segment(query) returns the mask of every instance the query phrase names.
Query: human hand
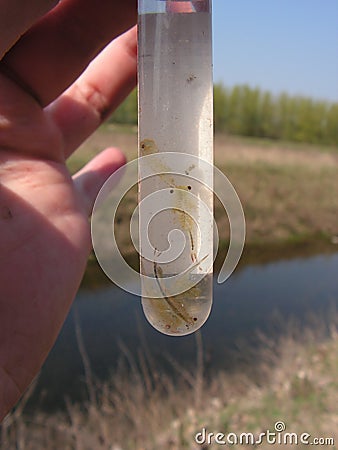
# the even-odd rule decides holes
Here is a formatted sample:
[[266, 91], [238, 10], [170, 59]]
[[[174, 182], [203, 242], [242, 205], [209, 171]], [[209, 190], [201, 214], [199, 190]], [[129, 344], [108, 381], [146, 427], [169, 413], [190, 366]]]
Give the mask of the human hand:
[[204, 1], [202, 2], [197, 0], [187, 1], [167, 0], [166, 3], [166, 12], [180, 13], [201, 12], [208, 11], [209, 6], [209, 2], [208, 1]]
[[91, 245], [88, 219], [97, 193], [108, 176], [125, 162], [124, 155], [117, 149], [110, 148], [104, 151], [72, 178], [67, 171], [65, 160], [99, 125], [133, 88], [136, 81], [136, 28], [128, 30], [136, 21], [136, 0], [117, 1], [67, 0], [58, 3], [52, 0], [1, 0], [0, 31], [0, 199], [0, 421], [16, 402], [38, 372], [57, 336], [81, 281]]

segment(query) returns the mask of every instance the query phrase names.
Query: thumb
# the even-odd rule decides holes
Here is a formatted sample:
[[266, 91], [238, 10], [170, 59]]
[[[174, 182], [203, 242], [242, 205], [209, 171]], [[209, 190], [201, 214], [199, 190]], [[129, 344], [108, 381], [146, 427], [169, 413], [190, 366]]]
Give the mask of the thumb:
[[112, 147], [111, 146], [97, 155], [78, 172], [73, 177], [74, 184], [83, 202], [84, 208], [89, 217], [91, 214], [95, 200], [101, 188], [105, 182], [112, 174], [126, 163], [126, 157], [120, 149]]

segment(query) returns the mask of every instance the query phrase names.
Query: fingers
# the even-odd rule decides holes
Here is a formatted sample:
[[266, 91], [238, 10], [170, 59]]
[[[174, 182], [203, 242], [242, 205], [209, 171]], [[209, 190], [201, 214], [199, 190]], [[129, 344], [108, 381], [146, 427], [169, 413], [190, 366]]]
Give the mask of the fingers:
[[166, 8], [167, 12], [181, 13], [200, 12], [205, 12], [209, 11], [209, 0], [202, 0], [204, 1], [196, 0], [187, 1], [185, 0], [180, 1], [174, 0], [167, 0], [166, 4]]
[[71, 85], [94, 57], [114, 38], [135, 24], [137, 15], [136, 0], [126, 0], [122, 2], [115, 0], [103, 0], [99, 2], [92, 0], [63, 0], [26, 33], [7, 54], [2, 62], [3, 70], [24, 88], [44, 106], [59, 96], [67, 87]]
[[168, 13], [169, 12], [182, 13], [189, 12], [193, 12], [193, 8], [190, 2], [184, 1], [186, 2], [169, 1], [168, 0], [166, 4], [167, 8]]
[[73, 176], [75, 187], [82, 200], [85, 212], [89, 217], [91, 215], [95, 200], [101, 188], [110, 175], [120, 168], [126, 163], [126, 159], [123, 153], [118, 148], [108, 148], [102, 152], [93, 159], [76, 174]]
[[120, 36], [107, 47], [103, 51], [90, 65], [81, 77], [62, 95], [45, 110], [58, 127], [63, 138], [64, 155], [66, 159], [102, 122], [120, 103], [136, 85], [137, 55], [137, 31], [135, 27]]
[[41, 17], [54, 6], [59, 2], [56, 0], [35, 0], [31, 1], [21, 0], [0, 0], [0, 7], [1, 11], [0, 18], [1, 42], [0, 43], [0, 59], [29, 28]]

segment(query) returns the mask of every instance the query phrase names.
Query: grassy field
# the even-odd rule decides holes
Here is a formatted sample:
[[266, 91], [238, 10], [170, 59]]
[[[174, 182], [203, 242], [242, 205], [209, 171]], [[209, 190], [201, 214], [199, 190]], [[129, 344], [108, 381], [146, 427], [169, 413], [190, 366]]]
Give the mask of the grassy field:
[[[111, 380], [101, 384], [87, 377], [88, 403], [78, 405], [67, 401], [67, 410], [49, 415], [38, 411], [30, 415], [25, 414], [25, 405], [30, 392], [0, 427], [0, 448], [4, 450], [158, 450], [191, 450], [221, 448], [215, 444], [196, 445], [193, 437], [204, 428], [213, 433], [252, 433], [256, 436], [268, 430], [273, 431], [276, 421], [284, 421], [288, 433], [310, 433], [309, 443], [314, 438], [332, 438], [335, 442], [318, 448], [338, 448], [338, 312], [328, 312], [329, 321], [317, 317], [306, 321], [306, 329], [296, 323], [283, 324], [286, 333], [275, 340], [257, 334], [260, 347], [239, 342], [239, 351], [233, 355], [232, 371], [211, 372], [204, 364], [205, 358], [201, 333], [196, 333], [196, 364], [188, 370], [171, 361], [174, 377], [161, 372], [146, 347], [137, 360], [133, 359], [127, 349], [123, 349], [119, 369]], [[265, 140], [247, 139], [217, 135], [215, 141], [215, 163], [230, 179], [242, 201], [247, 223], [247, 239], [244, 260], [255, 263], [266, 260], [314, 252], [337, 251], [338, 235], [337, 221], [338, 201], [338, 148], [281, 143]], [[131, 160], [137, 156], [136, 130], [129, 127], [105, 126], [73, 155], [68, 164], [73, 173], [101, 149], [113, 145], [121, 147]], [[132, 254], [131, 244], [126, 235], [124, 226], [136, 204], [136, 193], [134, 189], [120, 212], [118, 230], [125, 254]], [[95, 260], [93, 256], [89, 261], [86, 279], [89, 286], [95, 286], [106, 278], [101, 271], [95, 269]], [[226, 247], [228, 236], [224, 211], [216, 204], [216, 214], [223, 252]], [[282, 445], [286, 449], [296, 448], [305, 449], [309, 446]], [[254, 447], [246, 445], [233, 445], [234, 449]], [[84, 363], [88, 364], [84, 348], [82, 350]], [[272, 446], [264, 443], [259, 448], [268, 449]]]
[[[307, 144], [285, 143], [271, 140], [231, 137], [219, 133], [215, 138], [215, 163], [231, 181], [241, 199], [246, 219], [247, 232], [242, 264], [264, 262], [292, 256], [337, 250], [338, 234], [337, 214], [338, 210], [338, 149], [334, 147], [315, 146]], [[73, 172], [79, 168], [90, 158], [105, 147], [113, 145], [118, 146], [124, 150], [129, 160], [134, 159], [137, 155], [137, 131], [135, 127], [106, 125], [87, 141], [80, 148], [69, 160], [69, 167]], [[118, 223], [115, 229], [118, 243], [122, 253], [131, 264], [137, 265], [137, 256], [128, 234], [130, 216], [136, 205], [137, 196], [136, 189], [131, 190], [118, 212]], [[227, 216], [216, 199], [215, 206], [215, 215], [220, 237], [220, 252], [216, 261], [216, 268], [223, 259], [228, 244], [229, 232]], [[90, 258], [85, 281], [93, 284], [99, 275], [90, 272], [92, 268], [95, 273], [95, 258]]]
[[[247, 223], [247, 243], [269, 243], [319, 235], [332, 239], [338, 233], [337, 224], [338, 198], [338, 148], [320, 147], [294, 143], [290, 144], [269, 141], [229, 137], [222, 135], [215, 135], [215, 163], [230, 180], [237, 191], [243, 205]], [[137, 137], [135, 129], [128, 127], [105, 126], [84, 144], [80, 148], [69, 160], [69, 167], [74, 171], [82, 166], [84, 162], [106, 146], [117, 145], [126, 152], [129, 160], [137, 157]], [[225, 214], [216, 203], [216, 216], [222, 240], [228, 239], [225, 233], [227, 229]]]
[[[126, 348], [118, 371], [110, 381], [100, 385], [87, 378], [89, 402], [81, 405], [67, 403], [67, 411], [50, 415], [40, 412], [28, 416], [23, 414], [26, 398], [2, 424], [1, 445], [2, 450], [159, 450], [195, 450], [221, 448], [214, 443], [210, 445], [196, 445], [194, 436], [204, 428], [211, 433], [252, 433], [256, 440], [261, 432], [274, 431], [275, 422], [283, 421], [286, 426], [286, 433], [310, 434], [309, 443], [315, 438], [329, 438], [328, 445], [322, 445], [318, 448], [337, 448], [338, 442], [338, 313], [332, 312], [328, 326], [317, 317], [307, 329], [290, 322], [284, 335], [275, 341], [260, 335], [261, 349], [247, 347], [238, 356], [247, 355], [246, 359], [238, 360], [233, 372], [206, 373], [203, 362], [203, 345], [200, 333], [196, 335], [196, 365], [189, 371], [172, 362], [177, 375], [174, 380], [156, 369], [156, 362], [148, 352], [141, 353], [138, 361], [132, 359]], [[306, 445], [282, 445], [286, 449], [306, 449]], [[253, 448], [253, 445], [233, 445], [234, 449]], [[264, 439], [260, 449], [272, 448]]]

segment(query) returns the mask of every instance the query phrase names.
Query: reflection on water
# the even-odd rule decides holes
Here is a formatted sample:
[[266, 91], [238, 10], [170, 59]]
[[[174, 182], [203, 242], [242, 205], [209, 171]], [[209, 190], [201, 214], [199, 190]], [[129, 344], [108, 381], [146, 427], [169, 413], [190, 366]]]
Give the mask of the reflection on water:
[[[226, 351], [234, 347], [239, 338], [251, 339], [258, 328], [270, 332], [279, 332], [288, 317], [295, 316], [304, 320], [308, 314], [327, 311], [330, 305], [338, 305], [338, 253], [331, 255], [324, 255], [308, 258], [267, 264], [262, 266], [248, 266], [233, 276], [222, 285], [214, 285], [214, 305], [209, 319], [202, 329], [203, 342], [208, 366], [212, 368], [227, 367]], [[151, 352], [159, 367], [166, 368], [165, 354], [169, 354], [183, 365], [193, 364], [195, 360], [195, 337], [189, 336], [176, 338], [162, 335], [153, 329], [147, 322], [143, 315], [139, 299], [113, 287], [95, 291], [80, 291], [75, 302], [80, 322], [84, 343], [89, 356], [94, 374], [103, 379], [113, 372], [120, 354], [121, 342], [136, 356], [138, 350], [146, 345]], [[60, 406], [65, 396], [75, 399], [80, 398], [79, 386], [84, 385], [83, 367], [75, 337], [74, 314], [72, 310], [64, 326], [61, 334], [42, 371], [38, 386], [39, 402], [46, 407]], [[279, 318], [278, 326], [270, 326], [277, 313]]]

